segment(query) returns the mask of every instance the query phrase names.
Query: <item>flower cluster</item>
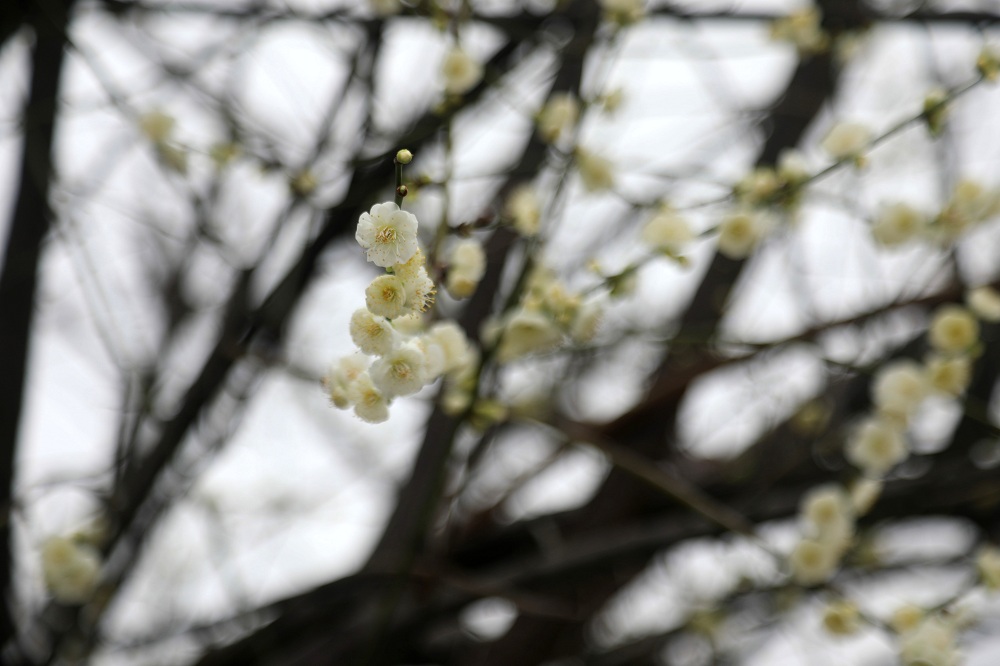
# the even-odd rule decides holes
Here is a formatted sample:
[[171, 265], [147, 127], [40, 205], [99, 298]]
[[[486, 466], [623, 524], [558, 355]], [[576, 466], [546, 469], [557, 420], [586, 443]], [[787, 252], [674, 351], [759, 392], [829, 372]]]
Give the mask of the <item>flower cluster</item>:
[[567, 337], [578, 344], [589, 342], [595, 336], [601, 320], [602, 310], [596, 301], [585, 301], [582, 295], [572, 291], [556, 277], [550, 269], [542, 267], [535, 269], [530, 277], [520, 304], [499, 321], [490, 322], [483, 338], [497, 344], [497, 357], [502, 363], [533, 354], [550, 352], [565, 344]]
[[474, 363], [475, 354], [462, 329], [455, 322], [439, 322], [424, 330], [422, 314], [434, 300], [435, 286], [426, 269], [424, 254], [417, 243], [417, 217], [400, 209], [394, 202], [373, 205], [370, 212], [361, 214], [355, 238], [367, 252], [368, 260], [386, 269], [386, 273], [375, 278], [366, 290], [366, 307], [353, 312], [350, 322], [350, 334], [361, 353], [339, 359], [324, 377], [324, 385], [333, 405], [343, 409], [353, 407], [355, 414], [366, 421], [376, 423], [388, 420], [389, 406], [393, 398], [413, 394], [442, 375], [459, 375]]

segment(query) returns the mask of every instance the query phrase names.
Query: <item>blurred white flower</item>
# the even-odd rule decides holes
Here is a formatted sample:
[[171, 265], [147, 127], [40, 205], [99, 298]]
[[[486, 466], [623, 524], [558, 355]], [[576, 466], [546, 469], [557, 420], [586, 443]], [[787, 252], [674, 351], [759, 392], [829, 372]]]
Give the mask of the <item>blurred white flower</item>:
[[978, 322], [972, 313], [964, 307], [952, 304], [942, 306], [936, 310], [930, 325], [928, 336], [931, 346], [939, 351], [946, 353], [960, 353], [968, 350], [979, 340], [979, 326]]
[[870, 416], [860, 424], [848, 439], [845, 452], [847, 459], [867, 474], [879, 477], [908, 456], [908, 448], [904, 434], [897, 425], [885, 419]]
[[445, 84], [445, 89], [448, 94], [455, 95], [463, 94], [475, 86], [482, 79], [483, 69], [481, 64], [460, 47], [453, 47], [445, 56], [442, 62], [441, 69]]
[[821, 143], [821, 147], [829, 154], [836, 159], [858, 158], [868, 147], [872, 139], [872, 134], [869, 128], [862, 124], [854, 122], [842, 122], [833, 126]]
[[576, 162], [584, 188], [590, 192], [595, 192], [610, 189], [614, 186], [614, 175], [612, 162], [607, 159], [582, 148], [577, 148], [575, 152]]
[[738, 210], [728, 214], [722, 221], [719, 227], [718, 248], [719, 252], [731, 259], [741, 259], [749, 256], [767, 233], [769, 225], [760, 212], [746, 210]]
[[876, 241], [885, 246], [894, 246], [902, 244], [919, 236], [927, 229], [929, 221], [927, 217], [914, 208], [904, 203], [896, 203], [882, 209], [874, 221], [872, 228], [872, 234]]
[[790, 555], [788, 560], [794, 580], [801, 585], [808, 586], [816, 585], [829, 579], [835, 572], [839, 564], [840, 552], [829, 544], [812, 539], [802, 539], [797, 544]]
[[580, 109], [579, 103], [573, 94], [563, 93], [555, 93], [547, 102], [539, 112], [537, 121], [539, 134], [545, 142], [554, 143], [570, 132], [576, 124]]
[[905, 423], [909, 417], [914, 413], [929, 393], [930, 388], [925, 368], [913, 360], [902, 359], [887, 363], [877, 370], [873, 379], [871, 392], [874, 405], [880, 413]]
[[457, 299], [467, 298], [472, 295], [485, 272], [486, 264], [486, 256], [480, 242], [472, 238], [459, 241], [453, 245], [448, 255], [448, 269], [445, 286], [450, 295]]
[[991, 287], [987, 286], [982, 286], [969, 291], [966, 296], [966, 301], [969, 307], [980, 320], [993, 323], [1000, 321], [1000, 293]]
[[541, 217], [541, 208], [536, 192], [532, 186], [525, 184], [514, 189], [508, 197], [505, 206], [504, 214], [513, 221], [514, 228], [524, 237], [533, 237], [539, 232]]
[[686, 219], [668, 206], [661, 206], [657, 213], [647, 222], [642, 232], [642, 240], [655, 250], [679, 254], [694, 238], [694, 233]]

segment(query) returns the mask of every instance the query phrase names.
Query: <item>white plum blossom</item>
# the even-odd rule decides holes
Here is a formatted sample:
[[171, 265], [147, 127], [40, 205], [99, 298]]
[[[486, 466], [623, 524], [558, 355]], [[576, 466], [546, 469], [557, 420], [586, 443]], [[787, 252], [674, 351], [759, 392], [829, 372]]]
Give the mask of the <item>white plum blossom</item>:
[[590, 192], [595, 192], [610, 189], [614, 186], [614, 179], [613, 164], [607, 159], [585, 149], [578, 147], [575, 152], [576, 162], [584, 189]]
[[822, 28], [821, 21], [822, 17], [818, 7], [809, 7], [793, 11], [789, 15], [774, 21], [771, 27], [771, 39], [785, 41], [792, 43], [802, 55], [810, 55], [823, 52], [829, 45], [829, 38]]
[[454, 245], [448, 255], [449, 266], [445, 286], [451, 296], [457, 299], [467, 298], [472, 295], [485, 272], [486, 264], [486, 256], [481, 244], [476, 239], [463, 239]]
[[825, 543], [845, 545], [854, 533], [854, 513], [850, 498], [843, 488], [832, 484], [814, 488], [803, 498], [801, 513], [812, 536]]
[[842, 122], [833, 126], [821, 143], [821, 147], [829, 154], [836, 159], [858, 158], [868, 147], [872, 139], [871, 130], [863, 124], [855, 122]]
[[875, 220], [872, 229], [873, 236], [878, 243], [888, 247], [899, 245], [916, 238], [926, 231], [929, 221], [928, 217], [906, 203], [895, 203], [884, 208]]
[[542, 313], [537, 311], [520, 308], [508, 318], [502, 330], [502, 335], [498, 352], [498, 356], [501, 361], [509, 361], [529, 354], [545, 352], [553, 350], [561, 344], [563, 336], [552, 320]]
[[352, 387], [356, 379], [368, 369], [369, 359], [362, 355], [356, 353], [349, 356], [343, 357], [334, 363], [323, 379], [323, 384], [332, 403], [340, 409], [345, 409], [352, 405]]
[[823, 627], [830, 633], [837, 636], [843, 636], [855, 634], [861, 628], [861, 618], [860, 611], [856, 604], [848, 600], [839, 600], [829, 603], [824, 610], [823, 619]]
[[445, 83], [445, 89], [448, 94], [455, 95], [461, 95], [469, 91], [481, 80], [483, 73], [482, 65], [461, 48], [457, 46], [448, 51], [442, 62], [441, 70]]
[[58, 603], [76, 605], [86, 603], [95, 591], [100, 573], [101, 563], [98, 552], [93, 546], [65, 537], [54, 537], [47, 540], [41, 548], [42, 570], [46, 586]]
[[933, 616], [926, 618], [902, 636], [900, 654], [903, 663], [907, 666], [956, 666], [959, 662], [959, 656], [956, 641], [956, 632], [953, 624], [939, 617]]
[[357, 416], [368, 423], [380, 423], [389, 419], [389, 398], [375, 386], [368, 371], [358, 374], [350, 385], [349, 396], [350, 404], [354, 404], [354, 411]]
[[757, 245], [767, 233], [769, 225], [759, 212], [748, 210], [738, 210], [729, 214], [724, 218], [719, 227], [718, 248], [720, 253], [731, 259], [741, 259], [749, 256]]
[[548, 101], [539, 112], [537, 121], [539, 134], [546, 142], [554, 143], [571, 131], [575, 125], [579, 116], [580, 106], [575, 96], [568, 93], [556, 93]]
[[397, 275], [385, 274], [374, 279], [365, 292], [367, 308], [372, 314], [390, 319], [401, 316], [409, 312], [407, 305], [407, 293], [403, 282]]
[[427, 380], [427, 360], [422, 350], [414, 343], [405, 343], [374, 362], [369, 370], [373, 384], [386, 396], [391, 397], [409, 395], [417, 392], [424, 386]]
[[979, 324], [973, 314], [966, 308], [956, 305], [946, 305], [939, 308], [934, 314], [928, 334], [930, 343], [935, 349], [944, 353], [960, 353], [968, 351], [979, 339]]
[[972, 361], [967, 355], [952, 355], [932, 354], [927, 358], [926, 363], [928, 381], [932, 389], [943, 394], [956, 397], [964, 393], [970, 383], [972, 375]]
[[432, 325], [427, 333], [427, 337], [433, 340], [443, 350], [445, 359], [443, 371], [449, 373], [460, 371], [474, 356], [465, 333], [455, 321], [442, 321]]
[[881, 414], [898, 419], [904, 423], [917, 409], [929, 393], [930, 388], [925, 368], [914, 361], [907, 359], [902, 359], [885, 364], [876, 372], [872, 385], [872, 396], [874, 405]]
[[867, 474], [879, 477], [907, 457], [909, 452], [904, 434], [896, 424], [886, 419], [874, 417], [870, 417], [861, 422], [848, 440], [845, 451], [848, 460]]
[[390, 352], [396, 345], [398, 341], [398, 335], [396, 331], [386, 318], [373, 314], [369, 309], [361, 308], [354, 312], [350, 321], [350, 331], [351, 337], [354, 342], [364, 354], [381, 356]]
[[983, 286], [970, 290], [966, 296], [966, 301], [969, 307], [981, 321], [994, 323], [1000, 321], [1000, 293], [991, 287], [987, 286]]
[[694, 233], [687, 220], [665, 204], [646, 224], [642, 232], [642, 240], [655, 250], [677, 254], [681, 252], [694, 238]]
[[808, 586], [816, 585], [825, 582], [835, 573], [840, 561], [840, 553], [838, 549], [829, 543], [825, 543], [814, 539], [802, 539], [797, 544], [789, 556], [788, 560], [794, 580], [801, 585]]
[[515, 228], [523, 237], [534, 237], [540, 229], [541, 215], [541, 207], [536, 192], [532, 186], [525, 184], [514, 189], [508, 197], [504, 209], [505, 215], [511, 219]]
[[856, 480], [850, 487], [850, 498], [851, 504], [856, 515], [864, 515], [872, 508], [880, 496], [884, 486], [884, 482], [880, 479], [862, 478]]
[[421, 265], [413, 272], [397, 272], [402, 281], [406, 296], [406, 303], [407, 309], [410, 314], [425, 312], [434, 301], [436, 293], [435, 284], [429, 275], [425, 266]]
[[393, 201], [374, 205], [369, 213], [361, 213], [355, 237], [357, 241], [367, 252], [367, 260], [383, 268], [408, 262], [418, 250], [417, 233], [418, 221], [414, 214], [401, 210]]

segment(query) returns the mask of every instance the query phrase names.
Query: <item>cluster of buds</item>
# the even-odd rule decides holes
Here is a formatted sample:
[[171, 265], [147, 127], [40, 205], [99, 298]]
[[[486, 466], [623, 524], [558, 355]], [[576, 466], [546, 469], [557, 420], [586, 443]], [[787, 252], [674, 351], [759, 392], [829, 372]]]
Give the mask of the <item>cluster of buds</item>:
[[475, 362], [475, 355], [462, 329], [455, 322], [439, 322], [425, 329], [422, 314], [434, 300], [435, 286], [426, 269], [424, 254], [417, 241], [418, 219], [392, 202], [373, 205], [370, 212], [361, 214], [355, 238], [366, 251], [368, 261], [386, 269], [386, 273], [375, 278], [366, 290], [366, 307], [353, 312], [350, 323], [351, 336], [361, 353], [342, 358], [334, 364], [324, 379], [324, 385], [333, 405], [344, 409], [352, 407], [357, 415], [365, 421], [376, 423], [388, 420], [390, 403], [395, 397], [411, 395], [443, 375], [461, 375]]

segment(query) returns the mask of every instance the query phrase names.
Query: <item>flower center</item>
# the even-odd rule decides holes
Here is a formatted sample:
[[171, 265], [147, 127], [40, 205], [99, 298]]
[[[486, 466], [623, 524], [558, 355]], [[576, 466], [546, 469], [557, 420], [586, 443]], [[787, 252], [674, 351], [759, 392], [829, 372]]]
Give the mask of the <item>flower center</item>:
[[387, 244], [396, 242], [397, 236], [397, 232], [395, 228], [387, 226], [378, 229], [375, 238], [376, 242], [382, 244]]
[[411, 370], [408, 364], [400, 362], [392, 364], [392, 374], [397, 378], [403, 380], [409, 378], [411, 374]]

